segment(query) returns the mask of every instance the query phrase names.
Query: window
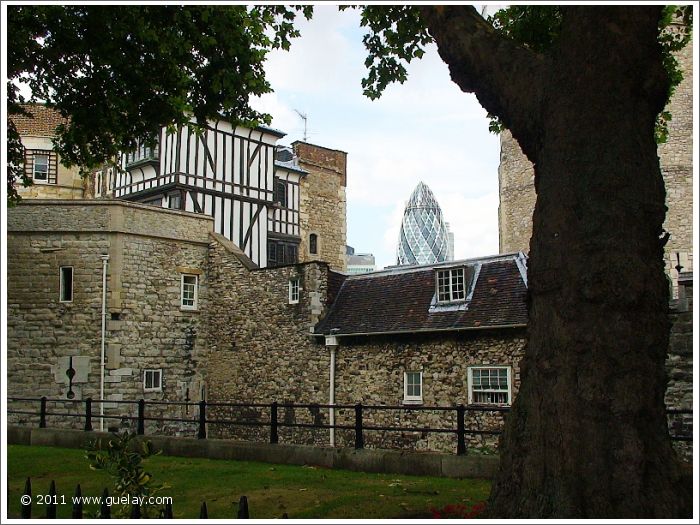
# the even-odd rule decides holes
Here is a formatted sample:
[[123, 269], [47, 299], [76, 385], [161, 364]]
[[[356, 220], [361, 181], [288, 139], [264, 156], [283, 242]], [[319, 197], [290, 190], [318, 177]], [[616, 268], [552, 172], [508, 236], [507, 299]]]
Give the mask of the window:
[[309, 235], [309, 253], [312, 254], [317, 254], [318, 252], [318, 241], [317, 234], [313, 233]]
[[172, 194], [168, 195], [168, 208], [173, 209], [181, 209], [181, 195], [178, 193], [174, 194]]
[[299, 278], [293, 278], [289, 280], [289, 304], [295, 304], [299, 303], [299, 295], [300, 297], [299, 290], [300, 292], [299, 283]]
[[283, 207], [287, 207], [287, 186], [285, 182], [279, 179], [275, 179], [274, 186], [274, 191], [273, 200], [278, 203]]
[[131, 152], [126, 155], [126, 164], [128, 165], [138, 163], [144, 161], [156, 161], [159, 157], [158, 146], [150, 147], [142, 143], [137, 148], [134, 152]]
[[60, 302], [73, 302], [73, 267], [69, 266], [63, 266], [59, 268], [60, 294]]
[[469, 367], [468, 374], [469, 404], [475, 404], [506, 405], [511, 405], [511, 371], [510, 367], [504, 366], [496, 366], [492, 367]]
[[144, 201], [143, 200], [143, 204], [145, 204], [153, 206], [162, 207], [162, 197], [158, 197], [156, 198]]
[[182, 274], [181, 281], [181, 308], [188, 310], [197, 310], [198, 288], [198, 276], [196, 275]]
[[422, 372], [412, 371], [404, 372], [404, 402], [422, 402]]
[[464, 268], [450, 268], [452, 269], [437, 270], [437, 291], [438, 303], [462, 301], [466, 298], [465, 289]]
[[48, 182], [49, 159], [49, 155], [43, 154], [33, 154], [33, 178], [35, 181]]
[[148, 369], [144, 371], [144, 375], [143, 384], [145, 392], [152, 391], [162, 391], [162, 369]]
[[269, 240], [267, 247], [267, 266], [271, 267], [286, 264], [293, 264], [297, 262], [298, 249], [298, 245], [295, 243], [286, 242], [274, 240]]

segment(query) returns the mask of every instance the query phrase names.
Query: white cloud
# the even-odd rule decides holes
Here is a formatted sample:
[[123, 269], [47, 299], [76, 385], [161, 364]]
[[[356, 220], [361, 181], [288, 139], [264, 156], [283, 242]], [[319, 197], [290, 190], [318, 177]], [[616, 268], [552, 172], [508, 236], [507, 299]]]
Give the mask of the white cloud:
[[295, 110], [308, 114], [309, 142], [348, 152], [348, 242], [360, 252], [374, 252], [378, 267], [394, 264], [400, 223], [405, 203], [418, 181], [424, 180], [434, 192], [455, 235], [455, 257], [462, 258], [496, 253], [498, 249], [497, 211], [498, 207], [497, 171], [499, 156], [498, 138], [488, 133], [486, 113], [473, 95], [465, 94], [450, 80], [448, 69], [432, 45], [423, 59], [408, 65], [408, 79], [403, 85], [390, 85], [380, 100], [371, 101], [361, 94], [360, 80], [366, 73], [363, 63], [366, 53], [361, 41], [358, 12], [351, 10], [339, 13], [336, 7], [316, 5], [313, 21], [300, 24], [302, 37], [293, 41], [291, 51], [271, 53], [265, 69], [275, 93], [263, 96], [257, 107], [274, 115], [273, 126], [287, 133], [285, 144], [301, 138], [304, 124]]

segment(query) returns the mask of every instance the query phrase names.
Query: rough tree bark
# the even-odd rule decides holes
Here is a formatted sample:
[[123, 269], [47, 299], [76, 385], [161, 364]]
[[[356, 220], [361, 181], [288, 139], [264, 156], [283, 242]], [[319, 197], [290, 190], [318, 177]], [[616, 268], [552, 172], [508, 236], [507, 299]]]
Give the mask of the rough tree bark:
[[668, 82], [657, 41], [660, 6], [562, 6], [563, 24], [559, 41], [547, 56], [537, 55], [499, 38], [471, 7], [422, 7], [422, 14], [455, 81], [464, 91], [474, 92], [487, 110], [503, 120], [534, 165], [537, 197], [529, 256], [528, 342], [521, 368], [521, 387], [507, 422], [501, 446], [501, 467], [489, 501], [489, 517], [654, 518], [692, 517], [692, 486], [684, 485], [668, 434], [664, 403], [666, 380], [664, 364], [668, 341], [668, 287], [664, 271], [662, 229], [665, 213], [665, 192], [654, 141], [654, 119], [666, 102]]

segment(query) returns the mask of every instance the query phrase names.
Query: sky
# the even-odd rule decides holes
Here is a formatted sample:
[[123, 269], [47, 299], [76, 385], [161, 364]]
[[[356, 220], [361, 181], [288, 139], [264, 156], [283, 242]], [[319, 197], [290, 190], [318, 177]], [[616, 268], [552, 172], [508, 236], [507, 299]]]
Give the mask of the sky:
[[301, 37], [293, 40], [290, 51], [274, 51], [268, 57], [265, 70], [274, 92], [253, 101], [253, 106], [272, 115], [272, 126], [288, 134], [278, 143], [287, 144], [303, 139], [304, 124], [297, 111], [307, 116], [307, 142], [347, 152], [347, 242], [358, 253], [374, 253], [378, 269], [395, 264], [399, 230], [405, 204], [419, 181], [425, 182], [435, 195], [455, 236], [455, 259], [498, 254], [498, 184], [499, 138], [489, 132], [486, 113], [473, 94], [463, 93], [450, 79], [448, 67], [441, 61], [434, 44], [429, 46], [424, 57], [408, 65], [408, 80], [403, 84], [391, 84], [379, 100], [372, 101], [362, 94], [361, 80], [366, 74], [364, 63], [367, 54], [362, 42], [359, 12], [351, 9], [341, 12], [333, 5], [316, 5], [312, 21], [298, 21]]

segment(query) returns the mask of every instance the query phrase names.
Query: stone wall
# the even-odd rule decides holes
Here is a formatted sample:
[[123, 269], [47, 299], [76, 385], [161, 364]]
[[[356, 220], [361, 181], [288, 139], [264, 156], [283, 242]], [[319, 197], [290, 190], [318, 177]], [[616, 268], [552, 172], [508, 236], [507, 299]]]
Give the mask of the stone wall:
[[[8, 212], [8, 393], [12, 396], [45, 396], [66, 401], [49, 404], [49, 410], [80, 412], [67, 398], [68, 382], [66, 374], [69, 357], [73, 356], [75, 400], [100, 398], [102, 283], [102, 254], [108, 255], [107, 292], [105, 399], [110, 401], [161, 400], [173, 401], [198, 400], [201, 384], [196, 373], [203, 311], [207, 306], [207, 235], [212, 228], [211, 219], [202, 216], [117, 201], [26, 201]], [[199, 307], [197, 311], [181, 310], [181, 273], [199, 274]], [[59, 266], [73, 266], [73, 302], [59, 302]], [[144, 369], [163, 369], [162, 392], [144, 392], [143, 374]], [[136, 405], [106, 403], [105, 414], [110, 416], [135, 415]], [[151, 408], [149, 415], [166, 414], [185, 418], [192, 408], [159, 406]], [[105, 428], [133, 426], [133, 422], [112, 418], [105, 420]], [[161, 430], [177, 433], [184, 427], [178, 424], [161, 424]], [[150, 432], [159, 430], [153, 421], [146, 425]], [[83, 425], [81, 420], [70, 419], [73, 426]], [[94, 403], [93, 412], [99, 414], [99, 403]], [[18, 422], [29, 416], [14, 416]]]
[[[311, 331], [323, 312], [327, 290], [328, 266], [324, 263], [312, 262], [266, 269], [249, 269], [241, 259], [239, 250], [223, 237], [215, 234], [211, 237], [208, 267], [210, 302], [206, 317], [209, 334], [206, 345], [207, 402], [250, 403], [328, 403], [328, 351], [311, 337]], [[210, 413], [236, 421], [269, 422], [269, 410], [265, 407], [251, 408], [211, 407]], [[269, 434], [269, 427], [240, 427], [228, 425], [210, 425], [209, 432], [216, 437], [233, 437], [266, 440]], [[289, 281], [292, 277], [300, 279], [300, 297], [298, 304], [289, 304]], [[291, 413], [290, 409], [280, 409], [280, 420], [292, 418], [296, 422], [310, 421], [311, 414]], [[294, 440], [295, 430], [280, 428], [280, 442]]]
[[[693, 287], [692, 274], [682, 272], [679, 289], [679, 298], [671, 304], [670, 317], [672, 324], [666, 368], [668, 376], [668, 383], [665, 398], [667, 408], [674, 409], [692, 410], [693, 406]], [[693, 425], [692, 414], [669, 415], [669, 427], [672, 435], [692, 435]], [[675, 441], [674, 445], [679, 455], [687, 460], [692, 460], [692, 442]]]
[[[298, 158], [300, 167], [309, 172], [301, 181], [300, 212], [300, 229], [301, 241], [299, 249], [299, 262], [315, 260], [327, 261], [334, 270], [346, 271], [345, 247], [346, 243], [346, 195], [347, 153], [338, 150], [334, 150], [302, 142], [296, 142], [292, 145]], [[309, 234], [316, 234], [318, 239], [318, 254], [309, 254]]]
[[[685, 77], [676, 90], [667, 107], [672, 115], [667, 143], [658, 146], [658, 152], [667, 193], [666, 200], [668, 210], [664, 227], [671, 235], [666, 247], [666, 267], [673, 284], [673, 296], [677, 295], [677, 271], [677, 253], [684, 270], [693, 270], [692, 181], [693, 72], [692, 67], [693, 51], [691, 42], [676, 56]], [[534, 168], [524, 155], [516, 141], [508, 131], [501, 133], [501, 149], [499, 171], [499, 249], [502, 254], [521, 250], [527, 253], [532, 232], [532, 217], [536, 196], [534, 189]]]
[[[336, 404], [404, 405], [404, 372], [421, 370], [423, 377], [422, 394], [424, 406], [469, 405], [467, 380], [468, 366], [511, 366], [511, 394], [513, 398], [517, 395], [520, 383], [519, 361], [522, 357], [525, 341], [525, 329], [508, 329], [496, 331], [466, 331], [445, 335], [398, 335], [343, 339], [337, 349], [336, 364]], [[372, 448], [403, 448], [455, 452], [457, 444], [456, 435], [451, 433], [365, 431], [365, 446]], [[363, 415], [364, 425], [445, 428], [456, 428], [456, 411], [431, 411], [375, 410], [367, 409]], [[496, 412], [466, 412], [465, 422], [466, 430], [500, 430], [504, 416]], [[493, 436], [467, 435], [467, 450], [473, 452], [488, 452], [497, 449], [497, 438]], [[337, 410], [336, 423], [353, 425], [354, 421], [354, 410]], [[354, 438], [352, 431], [337, 431], [336, 442], [341, 446], [351, 446]]]

